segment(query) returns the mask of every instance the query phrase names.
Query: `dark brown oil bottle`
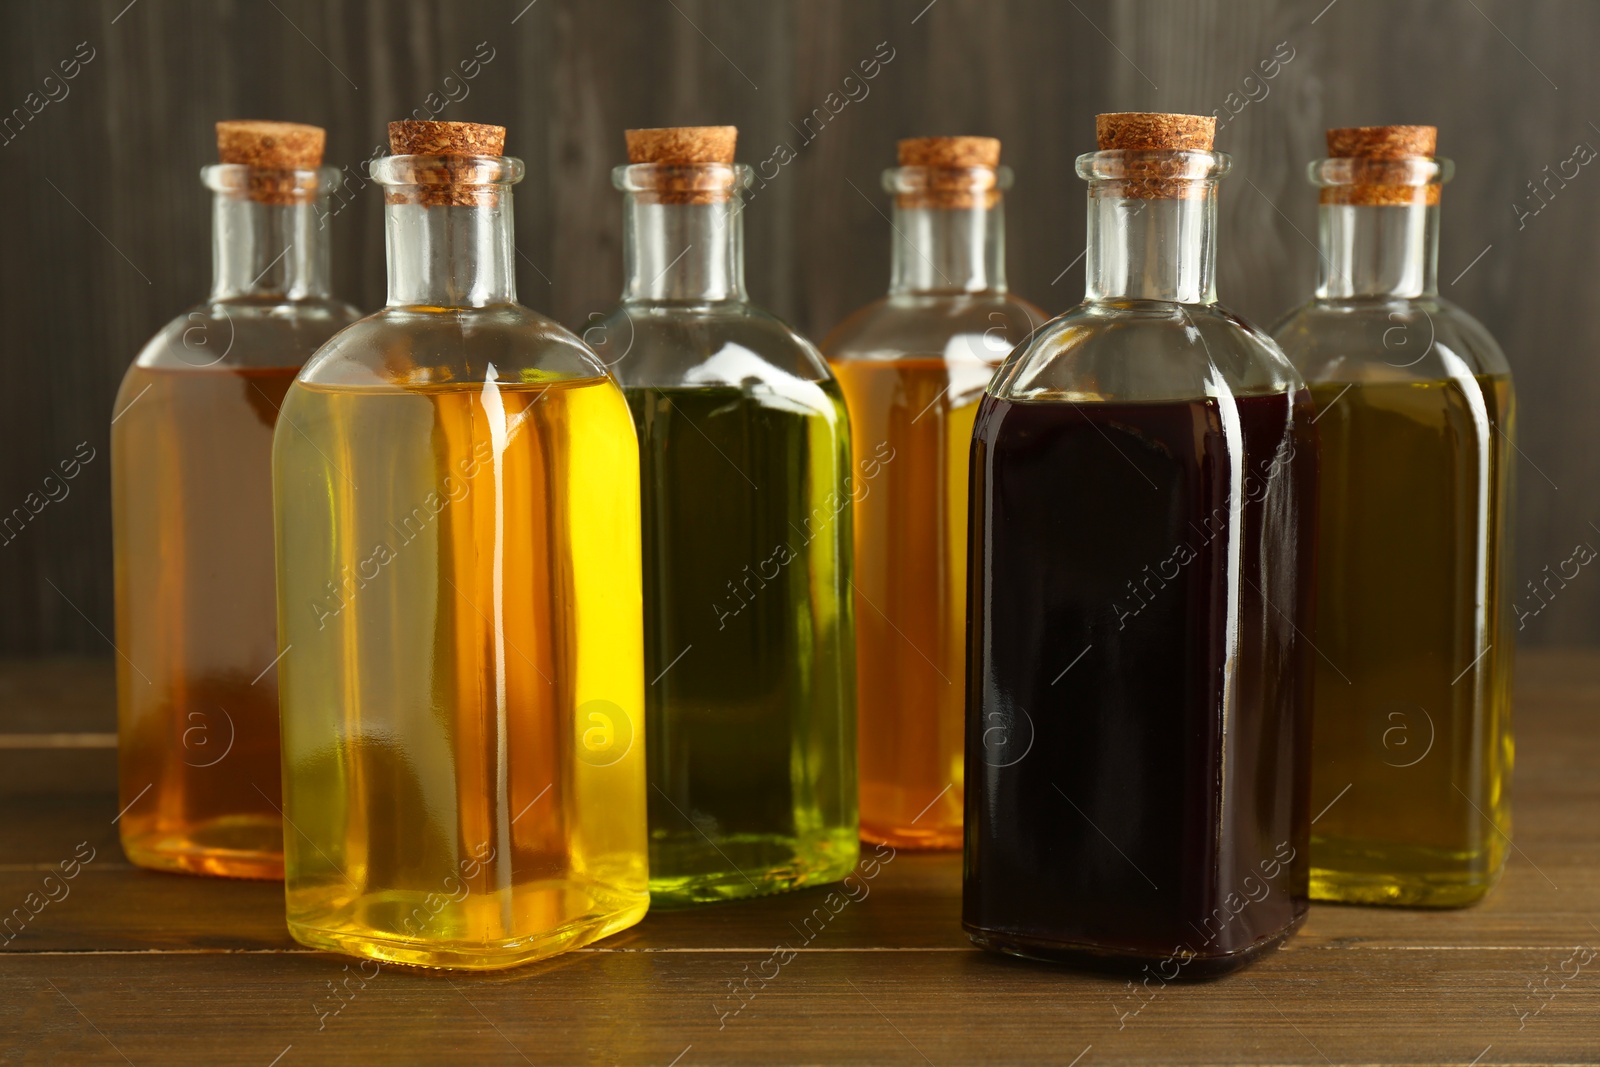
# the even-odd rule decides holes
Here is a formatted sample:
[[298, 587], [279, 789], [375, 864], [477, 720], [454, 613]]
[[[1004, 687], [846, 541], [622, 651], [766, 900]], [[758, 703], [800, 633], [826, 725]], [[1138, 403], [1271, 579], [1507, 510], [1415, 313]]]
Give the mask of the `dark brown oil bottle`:
[[974, 431], [971, 484], [965, 927], [982, 946], [1039, 959], [1148, 968], [1162, 979], [1231, 969], [1289, 935], [1306, 910], [1307, 629], [1315, 468], [1308, 393], [1268, 337], [1217, 305], [1213, 278], [1215, 186], [1229, 159], [1210, 151], [1210, 122], [1185, 116], [1101, 116], [1101, 151], [1079, 159], [1079, 172], [1091, 181], [1087, 301], [1042, 329], [1008, 359], [981, 403]]

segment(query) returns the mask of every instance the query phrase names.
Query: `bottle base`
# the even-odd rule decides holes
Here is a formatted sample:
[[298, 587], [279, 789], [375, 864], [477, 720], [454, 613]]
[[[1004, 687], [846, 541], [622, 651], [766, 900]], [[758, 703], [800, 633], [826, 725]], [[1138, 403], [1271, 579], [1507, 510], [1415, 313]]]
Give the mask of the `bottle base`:
[[963, 828], [959, 825], [952, 827], [936, 827], [925, 830], [913, 827], [891, 827], [873, 826], [863, 822], [860, 831], [861, 840], [870, 844], [880, 844], [907, 851], [952, 851], [961, 849], [964, 843]]
[[[714, 845], [704, 837], [680, 844], [658, 838], [652, 842], [650, 892], [652, 906], [667, 909], [766, 896], [839, 881], [848, 875], [860, 857], [856, 830], [836, 832], [820, 839], [805, 840], [779, 835], [741, 835], [718, 840]], [[664, 869], [682, 873], [658, 875], [653, 872]]]
[[1310, 896], [1316, 901], [1348, 904], [1447, 909], [1468, 907], [1482, 901], [1497, 878], [1453, 873], [1420, 873], [1405, 875], [1372, 874], [1311, 867]]
[[282, 824], [275, 814], [270, 818], [234, 816], [193, 824], [180, 832], [141, 832], [135, 827], [125, 827], [121, 837], [122, 848], [129, 861], [138, 866], [163, 872], [255, 880], [283, 881]]
[[1476, 848], [1442, 848], [1312, 836], [1311, 843], [1310, 897], [1314, 900], [1339, 903], [1444, 909], [1466, 907], [1481, 901], [1497, 881], [1504, 862], [1504, 850], [1491, 840]]
[[[403, 938], [386, 931], [350, 926], [331, 928], [289, 919], [287, 925], [292, 938], [308, 947], [392, 964], [426, 969], [482, 971], [503, 970], [545, 959], [592, 943], [637, 924], [648, 911], [648, 901], [642, 898], [638, 903], [613, 911], [585, 914], [552, 929], [521, 937], [486, 940]], [[393, 901], [382, 902], [392, 908]]]
[[1140, 973], [1151, 966], [1160, 969], [1169, 964], [1177, 969], [1170, 977], [1162, 971], [1158, 976], [1165, 981], [1215, 978], [1243, 968], [1282, 943], [1302, 925], [1306, 912], [1302, 905], [1291, 922], [1279, 931], [1232, 952], [1183, 956], [1117, 949], [1109, 946], [1057, 941], [982, 929], [963, 923], [969, 939], [981, 948], [1002, 954], [1036, 961], [1113, 974]]

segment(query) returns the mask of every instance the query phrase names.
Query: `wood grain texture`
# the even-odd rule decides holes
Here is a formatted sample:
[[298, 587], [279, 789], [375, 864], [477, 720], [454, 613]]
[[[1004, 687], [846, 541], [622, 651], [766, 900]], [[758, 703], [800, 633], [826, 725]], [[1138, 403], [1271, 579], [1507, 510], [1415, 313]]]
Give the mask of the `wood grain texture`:
[[[449, 5], [439, 0], [138, 0], [6, 5], [0, 44], [0, 117], [46, 96], [44, 78], [84, 42], [95, 57], [0, 148], [0, 311], [6, 324], [0, 349], [0, 515], [19, 505], [83, 441], [96, 452], [63, 500], [48, 505], [16, 539], [0, 545], [0, 654], [105, 653], [111, 628], [108, 427], [119, 377], [146, 338], [202, 297], [209, 281], [209, 204], [195, 171], [214, 156], [213, 121], [259, 116], [325, 125], [330, 164], [347, 168], [349, 200], [331, 219], [337, 292], [371, 309], [384, 299], [381, 200], [360, 175], [390, 120], [454, 93], [440, 117], [501, 123], [529, 171], [516, 200], [521, 298], [581, 331], [614, 303], [620, 280], [620, 204], [608, 171], [623, 159], [624, 127], [737, 123], [742, 160], [757, 165], [786, 144], [796, 155], [759, 188], [746, 215], [752, 295], [816, 338], [886, 285], [889, 236], [879, 176], [900, 137], [967, 132], [999, 136], [1018, 181], [1007, 203], [1013, 288], [1056, 313], [1080, 299], [1085, 210], [1072, 159], [1092, 146], [1094, 113], [1108, 109], [1222, 112], [1218, 145], [1238, 158], [1222, 197], [1220, 286], [1225, 302], [1264, 325], [1308, 294], [1316, 268], [1314, 194], [1302, 176], [1328, 125], [1431, 122], [1460, 174], [1445, 193], [1440, 275], [1443, 294], [1481, 317], [1507, 349], [1521, 392], [1518, 528], [1519, 586], [1587, 539], [1600, 546], [1600, 451], [1589, 446], [1590, 412], [1600, 405], [1600, 305], [1590, 294], [1600, 261], [1600, 180], [1588, 171], [1535, 199], [1529, 185], [1584, 143], [1600, 147], [1592, 43], [1600, 32], [1600, 6], [1541, 0], [1435, 0], [1402, 5], [1366, 0], [857, 0], [538, 0]], [[1584, 573], [1517, 636], [1526, 645], [1600, 642], [1600, 582]], [[483, 42], [494, 56], [469, 83], [445, 83]], [[1294, 54], [1271, 81], [1245, 81], [1282, 45]], [[894, 56], [867, 82], [858, 70], [881, 46]]]
[[[115, 841], [116, 801], [108, 774], [82, 782], [79, 793], [0, 797], [0, 917], [22, 904], [66, 858], [94, 854], [60, 894], [0, 944], [0, 1063], [324, 1064], [329, 1063], [852, 1063], [1175, 1063], [1194, 1064], [1585, 1063], [1600, 1057], [1600, 959], [1572, 973], [1575, 946], [1600, 950], [1600, 730], [1600, 652], [1531, 651], [1522, 661], [1516, 696], [1518, 763], [1515, 791], [1516, 845], [1502, 882], [1479, 907], [1445, 913], [1314, 905], [1303, 931], [1254, 967], [1212, 982], [1156, 985], [1138, 995], [1122, 980], [999, 958], [970, 947], [959, 926], [959, 856], [901, 853], [880, 864], [866, 894], [831, 913], [824, 889], [684, 911], [653, 912], [639, 925], [597, 945], [511, 972], [476, 977], [367, 965], [297, 947], [284, 932], [281, 886], [156, 874], [127, 865]], [[66, 721], [102, 731], [115, 715], [104, 665], [61, 662], [48, 666], [0, 662], [0, 692], [30, 692], [15, 714], [0, 709], [0, 731], [46, 735], [53, 690]], [[740, 997], [731, 992], [752, 975], [773, 974], [772, 953], [780, 941], [800, 948], [772, 979]], [[796, 929], [811, 917], [815, 936], [803, 942]]]

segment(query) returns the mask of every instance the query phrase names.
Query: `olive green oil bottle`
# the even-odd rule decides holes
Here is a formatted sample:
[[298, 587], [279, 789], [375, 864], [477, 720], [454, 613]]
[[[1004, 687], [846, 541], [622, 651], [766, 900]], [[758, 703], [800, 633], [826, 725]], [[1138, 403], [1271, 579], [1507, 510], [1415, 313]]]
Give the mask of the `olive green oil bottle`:
[[1310, 166], [1319, 187], [1323, 276], [1314, 299], [1289, 315], [1273, 333], [1310, 385], [1316, 403], [1321, 465], [1312, 780], [1311, 890], [1315, 899], [1374, 904], [1457, 907], [1478, 901], [1500, 875], [1509, 838], [1511, 628], [1507, 625], [1514, 392], [1506, 358], [1481, 324], [1437, 295], [1436, 270], [1440, 188], [1453, 166], [1434, 156], [1435, 128], [1404, 126], [1329, 130], [1330, 158]]
[[842, 878], [858, 855], [854, 647], [851, 578], [852, 500], [867, 486], [852, 476], [848, 421], [841, 391], [814, 345], [748, 301], [743, 285], [740, 193], [750, 169], [733, 164], [732, 127], [629, 131], [630, 165], [616, 169], [615, 182], [625, 194], [626, 285], [621, 305], [587, 335], [624, 387], [639, 436], [643, 534], [650, 888], [654, 903], [669, 905], [749, 897]]

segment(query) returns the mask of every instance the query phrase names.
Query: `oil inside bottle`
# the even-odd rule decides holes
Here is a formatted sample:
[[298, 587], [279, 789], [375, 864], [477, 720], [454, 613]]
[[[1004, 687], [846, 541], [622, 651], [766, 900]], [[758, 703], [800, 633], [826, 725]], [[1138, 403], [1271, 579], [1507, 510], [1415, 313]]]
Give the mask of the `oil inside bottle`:
[[857, 497], [855, 506], [861, 832], [864, 839], [900, 847], [957, 848], [962, 844], [964, 686], [967, 574], [966, 544], [968, 460], [979, 400], [993, 368], [976, 360], [955, 364], [943, 358], [912, 357], [888, 360], [852, 359], [832, 363], [851, 410], [857, 454], [881, 465], [881, 473]]
[[1293, 617], [1310, 578], [1311, 511], [1307, 497], [1316, 463], [1305, 393], [1186, 401], [1076, 403], [983, 399], [972, 450], [972, 573], [965, 924], [979, 944], [1023, 955], [1079, 962], [1172, 958], [1191, 974], [1233, 967], [1289, 934], [1306, 911], [1304, 770], [1306, 653]]
[[1505, 632], [1502, 565], [1508, 490], [1511, 387], [1506, 375], [1482, 375], [1464, 380], [1315, 383], [1321, 453], [1320, 587], [1315, 639], [1322, 655], [1316, 663], [1313, 774], [1319, 790], [1312, 808], [1326, 808], [1311, 831], [1311, 894], [1318, 899], [1456, 907], [1480, 899], [1504, 865], [1510, 756], [1510, 634]]
[[843, 877], [855, 863], [857, 848], [855, 779], [846, 757], [854, 745], [850, 570], [849, 438], [838, 383], [785, 377], [786, 391], [719, 386], [626, 389], [640, 440], [644, 538], [644, 582], [651, 889], [654, 901], [671, 905], [757, 895]]
[[411, 964], [485, 969], [535, 959], [594, 940], [636, 922], [648, 905], [644, 854], [638, 571], [616, 563], [639, 553], [636, 496], [592, 491], [633, 471], [635, 442], [625, 402], [607, 378], [369, 388], [298, 384], [284, 409], [295, 430], [278, 436], [280, 611], [282, 628], [289, 924], [301, 942]]
[[300, 367], [156, 368], [131, 366], [119, 393], [113, 436], [116, 555], [119, 706], [122, 710], [120, 766], [124, 796], [133, 798], [118, 823], [124, 848], [132, 862], [157, 869], [264, 879], [283, 877], [277, 682], [272, 533], [271, 448], [277, 412]]

